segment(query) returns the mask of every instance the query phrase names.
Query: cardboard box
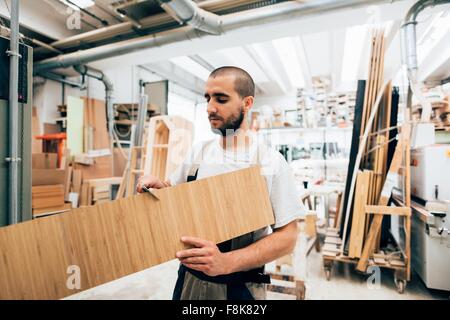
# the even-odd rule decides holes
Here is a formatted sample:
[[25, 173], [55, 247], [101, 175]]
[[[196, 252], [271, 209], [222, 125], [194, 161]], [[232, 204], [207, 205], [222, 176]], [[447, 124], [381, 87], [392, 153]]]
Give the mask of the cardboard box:
[[36, 153], [32, 154], [32, 169], [57, 169], [57, 154], [55, 153]]

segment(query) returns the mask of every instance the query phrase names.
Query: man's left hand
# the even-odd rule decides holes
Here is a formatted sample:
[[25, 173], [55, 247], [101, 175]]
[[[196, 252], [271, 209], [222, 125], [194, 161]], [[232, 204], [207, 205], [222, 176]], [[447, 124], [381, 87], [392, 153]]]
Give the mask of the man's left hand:
[[181, 240], [185, 244], [194, 246], [194, 248], [177, 252], [176, 256], [182, 264], [189, 268], [202, 272], [209, 276], [216, 276], [231, 273], [230, 270], [229, 254], [220, 252], [219, 248], [213, 243], [209, 241], [193, 237], [182, 237]]

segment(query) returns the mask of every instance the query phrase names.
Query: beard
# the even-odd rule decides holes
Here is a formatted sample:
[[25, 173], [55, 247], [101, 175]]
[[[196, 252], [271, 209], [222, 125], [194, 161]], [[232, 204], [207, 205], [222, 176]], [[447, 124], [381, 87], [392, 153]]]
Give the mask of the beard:
[[[212, 128], [213, 133], [222, 135], [223, 137], [228, 136], [234, 135], [234, 134], [240, 127], [244, 119], [244, 112], [242, 107], [238, 115], [232, 115], [227, 119], [226, 120], [222, 126], [218, 128]], [[218, 115], [212, 114], [208, 117], [211, 118], [216, 118], [217, 116]]]

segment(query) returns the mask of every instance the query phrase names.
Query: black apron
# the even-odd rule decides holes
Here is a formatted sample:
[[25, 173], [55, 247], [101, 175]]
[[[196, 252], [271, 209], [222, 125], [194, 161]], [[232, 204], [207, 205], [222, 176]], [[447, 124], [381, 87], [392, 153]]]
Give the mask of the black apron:
[[[188, 268], [181, 263], [178, 272], [178, 278], [174, 290], [172, 300], [180, 300], [182, 292], [186, 272], [190, 273], [199, 279], [205, 281], [222, 284], [225, 284], [227, 288], [227, 300], [255, 300], [245, 283], [247, 282], [260, 283], [270, 283], [270, 276], [265, 274], [264, 273], [264, 266], [262, 267], [242, 272], [238, 272], [225, 275], [214, 276], [209, 276], [202, 272]], [[232, 240], [229, 240], [219, 244], [218, 247], [221, 252], [228, 252], [232, 250]], [[198, 169], [197, 169], [194, 175], [189, 175], [187, 178], [187, 182], [195, 181], [197, 179]]]

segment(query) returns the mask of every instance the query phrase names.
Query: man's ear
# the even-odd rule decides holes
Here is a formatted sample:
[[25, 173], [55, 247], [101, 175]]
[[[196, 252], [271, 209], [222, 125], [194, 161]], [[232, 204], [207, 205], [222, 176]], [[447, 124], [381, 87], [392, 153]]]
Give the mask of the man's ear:
[[254, 97], [252, 96], [248, 96], [244, 98], [244, 108], [247, 113], [252, 107], [254, 102]]

